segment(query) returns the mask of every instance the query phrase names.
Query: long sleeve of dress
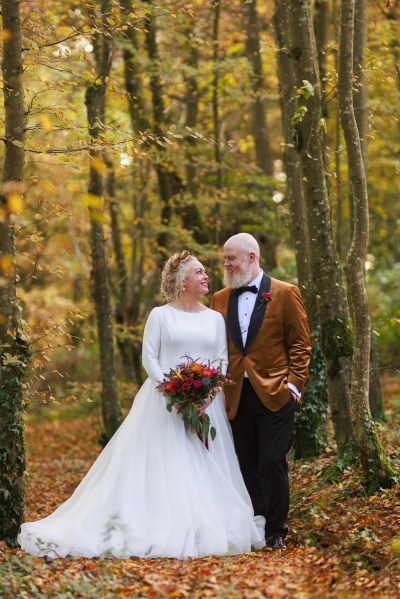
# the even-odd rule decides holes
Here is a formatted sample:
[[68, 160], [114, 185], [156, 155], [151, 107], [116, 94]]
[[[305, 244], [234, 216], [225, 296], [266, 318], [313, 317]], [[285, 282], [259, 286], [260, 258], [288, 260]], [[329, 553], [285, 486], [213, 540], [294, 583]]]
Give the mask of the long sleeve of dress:
[[145, 327], [143, 336], [142, 351], [142, 362], [143, 366], [151, 380], [156, 383], [163, 381], [164, 375], [159, 362], [159, 358], [161, 346], [161, 328], [160, 315], [156, 309], [153, 309], [148, 318]]
[[217, 362], [222, 361], [223, 372], [225, 375], [227, 370], [228, 364], [228, 357], [227, 340], [226, 327], [225, 322], [222, 315], [218, 314], [219, 317], [217, 323], [217, 327], [216, 344], [213, 357], [213, 360]]

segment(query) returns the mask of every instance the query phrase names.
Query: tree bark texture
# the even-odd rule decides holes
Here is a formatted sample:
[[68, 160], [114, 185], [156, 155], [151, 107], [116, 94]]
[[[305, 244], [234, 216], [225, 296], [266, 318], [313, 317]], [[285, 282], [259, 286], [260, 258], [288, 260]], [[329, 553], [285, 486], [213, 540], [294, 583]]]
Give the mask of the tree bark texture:
[[26, 367], [29, 363], [30, 354], [28, 345], [21, 332], [20, 327], [16, 294], [15, 235], [13, 222], [14, 218], [12, 205], [13, 197], [19, 198], [22, 192], [25, 123], [22, 52], [22, 30], [20, 12], [20, 2], [16, 0], [2, 0], [0, 4], [2, 17], [3, 39], [2, 75], [5, 121], [3, 174], [0, 195], [0, 456], [0, 539], [12, 546], [16, 544], [16, 537], [23, 519], [24, 505], [24, 490], [25, 452], [23, 418], [24, 402], [22, 385]]
[[[220, 127], [219, 104], [219, 78], [220, 74], [219, 55], [219, 49], [220, 45], [219, 40], [219, 32], [221, 8], [220, 4], [220, 0], [212, 1], [213, 14], [213, 27], [212, 32], [213, 54], [213, 65], [214, 73], [212, 87], [212, 103], [213, 125], [215, 148], [214, 159], [215, 157], [215, 168], [216, 176], [215, 185], [217, 190], [222, 189], [222, 165], [221, 150]], [[219, 246], [218, 232], [215, 242]]]
[[365, 263], [369, 232], [368, 195], [361, 142], [354, 111], [353, 94], [353, 57], [355, 0], [342, 0], [340, 24], [338, 88], [340, 115], [347, 151], [348, 169], [352, 192], [354, 220], [354, 228], [350, 247], [345, 265], [349, 303], [353, 320], [354, 340], [351, 388], [351, 406], [354, 440], [367, 480], [373, 489], [392, 485], [394, 472], [391, 468], [373, 425], [369, 405], [369, 380], [371, 328], [368, 301], [365, 282]]
[[[250, 70], [249, 74], [251, 93], [250, 103], [251, 123], [251, 132], [254, 142], [256, 161], [257, 166], [267, 178], [273, 176], [273, 160], [265, 106], [263, 96], [265, 89], [265, 84], [259, 38], [259, 20], [256, 0], [249, 3], [244, 1], [244, 14], [246, 34], [246, 52]], [[261, 248], [265, 269], [271, 270], [277, 267], [276, 249], [280, 239], [271, 231], [264, 230]], [[266, 184], [264, 193], [270, 198], [273, 192], [271, 184]], [[270, 210], [277, 214], [277, 205], [272, 200]]]
[[[365, 52], [367, 41], [368, 32], [367, 23], [368, 16], [367, 11], [367, 0], [355, 0], [354, 19], [353, 77], [353, 96], [354, 112], [360, 139], [362, 157], [365, 172], [367, 171], [368, 129], [368, 93], [365, 74]], [[379, 352], [378, 347], [374, 340], [373, 332], [371, 330], [370, 356], [369, 399], [370, 407], [373, 417], [381, 419], [384, 414], [382, 394], [379, 373]]]
[[250, 108], [251, 114], [252, 132], [255, 148], [257, 166], [261, 169], [266, 176], [272, 176], [273, 172], [272, 153], [271, 155], [270, 141], [265, 108], [263, 98], [265, 87], [260, 48], [258, 18], [256, 0], [252, 2], [245, 2], [246, 36], [246, 46], [247, 58], [250, 65], [250, 84], [252, 95]]
[[[197, 201], [198, 189], [197, 173], [195, 153], [196, 153], [196, 138], [189, 134], [185, 136], [185, 143], [187, 147], [185, 153], [185, 171], [186, 193], [182, 193], [176, 200], [176, 211], [179, 215], [182, 221], [183, 227], [187, 230], [191, 231], [196, 242], [203, 244], [210, 242], [210, 233], [208, 228], [205, 224]], [[192, 72], [185, 77], [185, 94], [184, 98], [185, 116], [185, 126], [190, 131], [196, 129], [199, 110], [199, 88], [197, 78], [197, 74], [199, 55], [198, 49], [189, 38], [194, 36], [193, 31], [187, 30], [186, 35], [189, 39], [187, 48], [186, 49], [188, 54], [187, 63]]]
[[122, 416], [118, 393], [114, 362], [113, 329], [112, 313], [103, 225], [104, 213], [103, 199], [104, 193], [104, 179], [106, 168], [101, 150], [96, 147], [105, 119], [105, 99], [107, 83], [111, 61], [111, 38], [106, 25], [106, 17], [108, 13], [108, 0], [102, 0], [101, 7], [104, 23], [103, 31], [96, 32], [93, 37], [93, 44], [96, 61], [97, 75], [96, 81], [89, 85], [86, 92], [86, 104], [89, 132], [91, 140], [88, 193], [89, 191], [90, 240], [92, 259], [92, 271], [91, 275], [92, 293], [95, 305], [100, 358], [100, 366], [102, 389], [102, 407], [104, 430], [100, 438], [102, 445], [106, 444], [122, 422]]
[[[154, 17], [149, 13], [146, 18], [145, 23], [146, 42], [148, 55], [150, 62], [150, 71], [149, 73], [153, 112], [153, 131], [156, 136], [162, 136], [162, 126], [164, 119], [164, 104], [162, 86], [159, 71], [159, 59], [156, 35], [156, 23]], [[158, 180], [161, 202], [161, 224], [163, 229], [158, 235], [157, 240], [160, 257], [159, 261], [161, 265], [167, 257], [167, 253], [168, 235], [166, 229], [169, 225], [172, 213], [171, 203], [171, 199], [175, 191], [180, 188], [180, 183], [176, 186], [173, 180], [173, 175], [167, 167], [165, 163], [166, 155], [156, 143], [156, 149], [157, 155], [154, 165]], [[146, 0], [146, 2], [152, 9], [153, 5], [152, 0]]]
[[293, 63], [289, 55], [290, 41], [287, 25], [289, 18], [289, 4], [277, 1], [273, 18], [277, 48], [277, 64], [281, 95], [284, 142], [283, 158], [287, 181], [286, 193], [290, 212], [291, 236], [295, 251], [298, 281], [302, 294], [313, 339], [313, 353], [311, 359], [309, 379], [302, 400], [302, 409], [296, 420], [294, 447], [296, 459], [315, 457], [326, 447], [326, 425], [328, 402], [324, 359], [321, 353], [316, 296], [313, 286], [310, 249], [305, 200], [302, 181], [302, 170], [299, 156], [294, 147], [293, 138], [293, 128], [291, 122], [297, 107], [297, 96], [294, 85], [295, 77]]
[[318, 60], [319, 74], [319, 78], [321, 82], [322, 96], [322, 104], [321, 113], [324, 118], [328, 118], [328, 105], [325, 101], [326, 84], [327, 64], [326, 56], [329, 15], [329, 4], [328, 0], [315, 0], [314, 4], [313, 19], [316, 44]]
[[[150, 124], [145, 114], [142, 97], [143, 96], [141, 70], [140, 63], [138, 59], [139, 49], [137, 38], [137, 32], [128, 17], [125, 32], [126, 38], [122, 41], [123, 49], [124, 71], [125, 88], [128, 96], [128, 109], [134, 133], [144, 132], [150, 129]], [[132, 8], [132, 2], [129, 0], [121, 0], [120, 4], [125, 15], [128, 16]]]
[[[321, 125], [321, 87], [313, 26], [311, 4], [311, 0], [296, 0], [290, 4], [290, 26], [292, 46], [290, 52], [293, 60], [297, 87], [302, 93], [293, 123], [294, 129], [295, 146], [302, 163], [303, 187], [306, 200], [308, 227], [314, 288], [316, 292], [321, 331], [322, 346], [327, 368], [329, 398], [337, 445], [340, 450], [350, 440], [352, 432], [350, 409], [350, 388], [352, 341], [347, 301], [342, 274], [335, 247], [331, 217], [331, 209], [327, 189], [324, 164], [324, 131]], [[312, 85], [312, 91], [307, 98], [305, 87]]]

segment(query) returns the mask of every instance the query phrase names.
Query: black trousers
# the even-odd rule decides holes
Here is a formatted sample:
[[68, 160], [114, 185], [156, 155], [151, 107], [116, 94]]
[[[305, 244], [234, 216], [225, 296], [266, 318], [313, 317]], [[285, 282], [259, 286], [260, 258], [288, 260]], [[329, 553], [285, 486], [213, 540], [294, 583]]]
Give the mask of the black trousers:
[[253, 505], [255, 515], [263, 515], [266, 519], [266, 538], [278, 534], [286, 537], [287, 531], [286, 521], [289, 509], [289, 486], [287, 457], [293, 438], [295, 406], [295, 399], [291, 396], [287, 404], [277, 412], [273, 412], [264, 406], [258, 397], [249, 380], [245, 377], [237, 415], [231, 422], [235, 446], [242, 474]]

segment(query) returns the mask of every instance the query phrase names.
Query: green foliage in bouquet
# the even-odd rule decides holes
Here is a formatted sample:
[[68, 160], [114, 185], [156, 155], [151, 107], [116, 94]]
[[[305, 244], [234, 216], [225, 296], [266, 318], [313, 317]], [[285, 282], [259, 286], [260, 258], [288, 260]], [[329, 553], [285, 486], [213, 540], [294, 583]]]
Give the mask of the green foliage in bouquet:
[[209, 416], [204, 411], [207, 406], [213, 399], [223, 384], [234, 384], [229, 374], [224, 374], [222, 368], [222, 360], [217, 366], [213, 366], [209, 361], [205, 364], [195, 360], [187, 355], [181, 357], [186, 361], [171, 369], [157, 388], [163, 393], [167, 401], [167, 409], [170, 413], [174, 407], [181, 416], [187, 431], [196, 432], [207, 447], [208, 434], [214, 441], [216, 434], [216, 430], [211, 424]]

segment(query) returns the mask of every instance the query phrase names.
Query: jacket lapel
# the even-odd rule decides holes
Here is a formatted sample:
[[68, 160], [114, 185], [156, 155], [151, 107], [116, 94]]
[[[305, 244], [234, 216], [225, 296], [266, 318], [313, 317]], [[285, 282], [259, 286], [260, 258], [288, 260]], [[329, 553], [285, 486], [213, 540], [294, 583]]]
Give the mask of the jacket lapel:
[[262, 279], [254, 308], [251, 316], [248, 333], [246, 341], [246, 348], [248, 348], [257, 334], [259, 330], [263, 320], [269, 302], [264, 301], [260, 306], [260, 302], [262, 299], [262, 292], [270, 292], [271, 282], [271, 278], [264, 274]]
[[232, 341], [239, 350], [241, 352], [243, 352], [243, 345], [238, 315], [238, 297], [234, 290], [231, 290], [228, 302], [227, 318], [227, 322], [228, 334]]

